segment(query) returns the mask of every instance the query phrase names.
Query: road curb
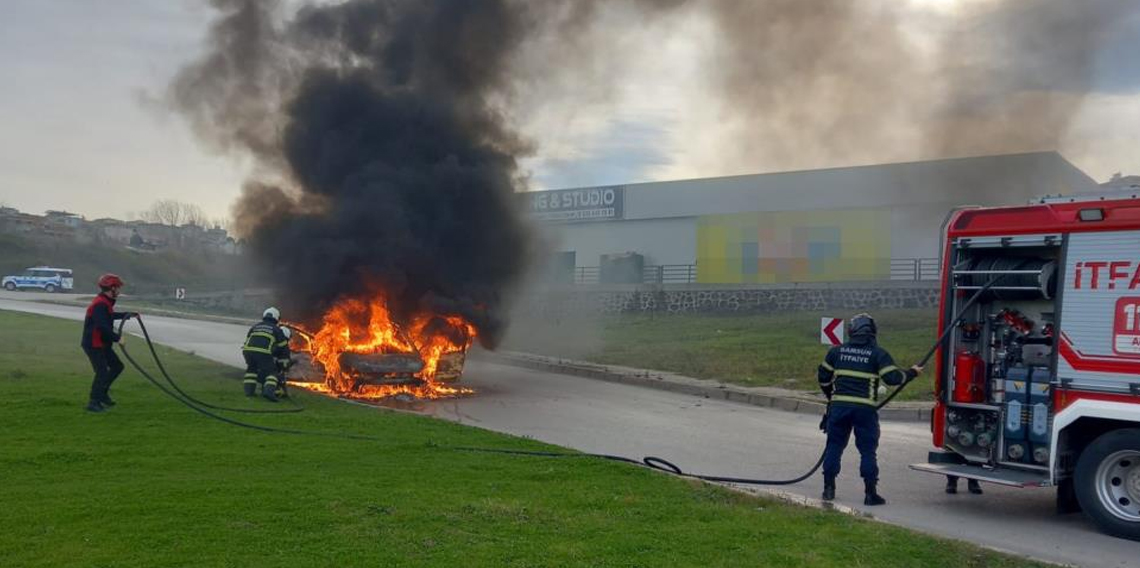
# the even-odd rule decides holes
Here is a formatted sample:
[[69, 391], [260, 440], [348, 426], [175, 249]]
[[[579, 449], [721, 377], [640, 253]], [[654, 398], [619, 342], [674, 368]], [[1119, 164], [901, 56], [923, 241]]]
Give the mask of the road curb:
[[[722, 400], [792, 412], [821, 416], [827, 404], [823, 399], [809, 394], [783, 389], [760, 387], [747, 387], [705, 380], [659, 371], [604, 365], [517, 352], [481, 352], [491, 361], [513, 366], [656, 389], [718, 400]], [[930, 422], [932, 407], [927, 403], [901, 402], [893, 404], [879, 411], [882, 420], [903, 422]]]

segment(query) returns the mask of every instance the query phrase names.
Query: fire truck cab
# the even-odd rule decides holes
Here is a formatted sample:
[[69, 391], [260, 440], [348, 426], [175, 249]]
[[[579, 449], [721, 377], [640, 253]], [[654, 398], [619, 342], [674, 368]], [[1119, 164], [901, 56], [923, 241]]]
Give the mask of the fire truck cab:
[[[928, 463], [911, 465], [912, 469], [1015, 487], [1056, 487], [1059, 512], [1084, 511], [1105, 533], [1140, 541], [1140, 197], [1130, 193], [1055, 197], [1025, 206], [962, 209], [953, 213], [946, 224], [939, 329], [954, 326], [938, 353], [935, 372], [935, 404], [932, 420], [933, 446]], [[975, 294], [980, 294], [974, 305], [966, 305]]]

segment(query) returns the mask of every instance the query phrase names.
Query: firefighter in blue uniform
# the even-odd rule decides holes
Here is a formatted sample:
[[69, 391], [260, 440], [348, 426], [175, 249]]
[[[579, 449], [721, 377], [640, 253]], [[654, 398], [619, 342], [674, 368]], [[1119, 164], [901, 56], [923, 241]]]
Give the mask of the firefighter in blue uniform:
[[861, 456], [860, 473], [865, 485], [865, 506], [883, 505], [887, 502], [877, 493], [878, 469], [876, 454], [880, 432], [877, 406], [882, 384], [897, 386], [914, 379], [924, 370], [916, 365], [905, 371], [897, 367], [889, 353], [877, 344], [877, 327], [873, 318], [865, 313], [854, 316], [849, 322], [849, 340], [842, 345], [831, 349], [819, 367], [818, 376], [821, 389], [831, 402], [826, 422], [827, 441], [823, 465], [824, 487], [822, 497], [826, 502], [835, 499], [835, 481], [840, 471], [842, 454], [854, 429], [856, 446]]
[[241, 351], [248, 366], [243, 381], [243, 388], [246, 396], [254, 396], [258, 385], [262, 385], [262, 397], [274, 402], [278, 401], [278, 388], [283, 381], [279, 374], [276, 356], [281, 353], [281, 348], [287, 348], [289, 341], [279, 324], [280, 312], [276, 307], [270, 307], [264, 311], [262, 320], [250, 328]]

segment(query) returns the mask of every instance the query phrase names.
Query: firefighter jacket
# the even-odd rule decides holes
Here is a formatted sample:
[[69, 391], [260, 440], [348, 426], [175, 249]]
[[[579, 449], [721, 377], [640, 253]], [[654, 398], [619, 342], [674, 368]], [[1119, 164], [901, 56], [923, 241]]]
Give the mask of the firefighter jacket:
[[881, 382], [894, 387], [918, 375], [912, 369], [902, 370], [896, 366], [890, 354], [884, 349], [878, 346], [873, 336], [856, 336], [846, 343], [830, 350], [818, 370], [818, 378], [822, 392], [835, 404], [865, 405], [874, 406], [878, 404], [878, 389]]
[[258, 353], [276, 357], [282, 348], [288, 350], [288, 340], [275, 320], [267, 318], [251, 327], [248, 332], [242, 351], [249, 353]]
[[85, 348], [101, 349], [109, 347], [120, 339], [119, 335], [114, 331], [113, 322], [127, 317], [129, 313], [114, 313], [115, 300], [100, 292], [93, 300], [87, 309], [84, 324], [81, 346]]
[[291, 364], [291, 350], [289, 346], [289, 339], [285, 337], [284, 341], [280, 341], [276, 343], [273, 354], [277, 364], [282, 368], [288, 368]]

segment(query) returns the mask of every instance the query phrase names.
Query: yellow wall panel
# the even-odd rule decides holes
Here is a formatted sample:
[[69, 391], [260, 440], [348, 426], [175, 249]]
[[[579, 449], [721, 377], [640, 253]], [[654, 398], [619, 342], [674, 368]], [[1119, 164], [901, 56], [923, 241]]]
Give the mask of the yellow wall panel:
[[697, 250], [698, 283], [786, 283], [889, 279], [891, 252], [890, 209], [864, 209], [860, 210], [838, 210], [746, 213], [701, 216], [698, 220]]

